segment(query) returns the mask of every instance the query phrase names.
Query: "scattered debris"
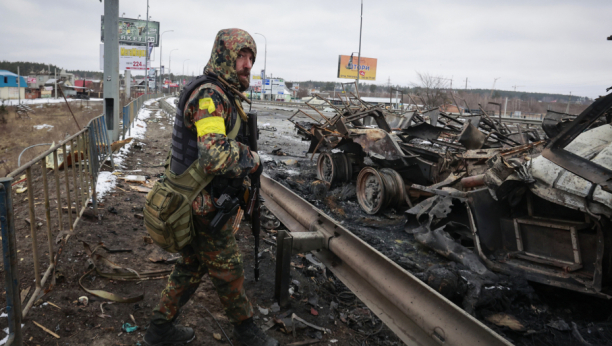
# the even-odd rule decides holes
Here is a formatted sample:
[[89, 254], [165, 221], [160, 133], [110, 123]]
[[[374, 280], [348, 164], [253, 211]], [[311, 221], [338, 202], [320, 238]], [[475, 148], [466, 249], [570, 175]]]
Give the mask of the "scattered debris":
[[78, 298], [78, 302], [80, 305], [87, 306], [89, 303], [89, 298], [86, 296], [82, 296]]
[[33, 323], [47, 333], [58, 339], [60, 338], [60, 336], [35, 321], [32, 321]]
[[283, 152], [281, 148], [278, 148], [273, 150], [272, 149], [271, 154], [278, 156], [286, 156], [288, 155], [284, 152]]
[[127, 333], [131, 333], [137, 330], [139, 327], [135, 325], [133, 327], [129, 322], [128, 324], [127, 322], [122, 325], [121, 330]]
[[524, 325], [520, 322], [513, 316], [503, 313], [498, 313], [486, 317], [485, 319], [490, 322], [499, 326], [503, 327], [507, 327], [514, 331], [524, 331], [525, 329]]

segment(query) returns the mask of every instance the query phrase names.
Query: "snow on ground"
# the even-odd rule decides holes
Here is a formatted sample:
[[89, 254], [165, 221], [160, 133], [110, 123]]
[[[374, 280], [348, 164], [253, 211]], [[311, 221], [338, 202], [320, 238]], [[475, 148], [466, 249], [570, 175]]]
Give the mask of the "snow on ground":
[[114, 189], [117, 181], [117, 176], [113, 175], [110, 171], [101, 171], [98, 176], [96, 187], [96, 195], [98, 201], [102, 201], [105, 196]]
[[[7, 327], [3, 329], [4, 333], [8, 334], [4, 337], [4, 338], [0, 340], [0, 346], [3, 345], [5, 345], [8, 340], [9, 335], [9, 328]], [[22, 324], [21, 327], [24, 328], [22, 327], [26, 324]], [[3, 315], [2, 317], [4, 317]]]
[[[117, 168], [124, 169], [122, 165], [134, 142], [145, 137], [147, 126], [145, 120], [152, 116], [153, 111], [143, 108], [142, 107], [134, 121], [134, 125], [131, 129], [131, 134], [129, 138], [133, 138], [134, 139], [125, 145], [114, 154], [113, 159]], [[103, 171], [99, 173], [96, 189], [98, 201], [101, 201], [105, 195], [114, 189], [118, 178], [110, 172]], [[144, 102], [144, 105], [150, 105], [159, 100], [160, 99], [152, 99]]]
[[[56, 98], [58, 99], [50, 98], [40, 98], [38, 99], [22, 99], [21, 104], [31, 105], [32, 104], [40, 104], [59, 103], [63, 103], [65, 102], [63, 98]], [[15, 99], [10, 100], [3, 100], [5, 105], [10, 106], [8, 105], [15, 106], [19, 104], [19, 100]], [[100, 98], [92, 98], [88, 101], [93, 102], [100, 102], [104, 100]], [[75, 99], [66, 99], [70, 102], [79, 102], [83, 101], [85, 102], [88, 100]]]
[[178, 97], [170, 97], [166, 99], [166, 102], [172, 106], [175, 106], [175, 103], [174, 103], [177, 98]]
[[275, 161], [275, 159], [268, 155], [262, 153], [258, 153], [262, 162], [266, 162]]
[[55, 127], [52, 125], [47, 124], [43, 124], [41, 125], [34, 125], [33, 128], [37, 130], [48, 129], [47, 131], [49, 131]]

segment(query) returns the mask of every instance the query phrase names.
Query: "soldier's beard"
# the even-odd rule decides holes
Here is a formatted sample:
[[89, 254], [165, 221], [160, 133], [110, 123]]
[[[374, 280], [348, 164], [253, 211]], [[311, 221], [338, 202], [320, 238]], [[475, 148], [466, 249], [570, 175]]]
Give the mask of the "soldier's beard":
[[[239, 91], [244, 91], [249, 88], [250, 70], [249, 72], [243, 71], [241, 71], [237, 73], [238, 77], [238, 81], [240, 85]], [[244, 79], [240, 77], [245, 77]]]

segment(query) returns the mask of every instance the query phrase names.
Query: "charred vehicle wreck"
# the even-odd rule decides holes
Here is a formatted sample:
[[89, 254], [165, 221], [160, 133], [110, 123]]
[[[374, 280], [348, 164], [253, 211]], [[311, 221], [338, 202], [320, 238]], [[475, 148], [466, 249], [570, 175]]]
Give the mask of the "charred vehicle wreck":
[[[466, 235], [473, 243], [469, 245], [488, 269], [509, 274], [521, 274], [529, 280], [607, 298], [611, 298], [612, 266], [611, 218], [612, 214], [612, 128], [610, 116], [612, 95], [597, 100], [574, 120], [563, 126], [556, 136], [548, 141], [541, 154], [537, 155], [537, 142], [521, 157], [510, 158], [502, 153], [496, 153], [486, 159], [487, 168], [484, 173], [464, 178], [458, 184], [440, 188], [412, 186], [434, 196], [407, 211], [407, 231], [415, 233], [415, 238], [445, 256], [453, 258], [467, 250], [461, 246], [450, 251], [450, 243]], [[477, 153], [467, 151], [464, 155], [473, 158]], [[471, 256], [463, 256], [459, 261], [464, 261]]]
[[362, 102], [356, 89], [355, 93], [346, 92], [341, 106], [321, 97], [337, 112], [329, 118], [311, 106], [322, 117], [318, 119], [300, 110], [315, 122], [292, 121], [300, 134], [311, 142], [309, 153], [320, 153], [317, 163], [318, 178], [330, 187], [345, 184], [355, 184], [360, 207], [368, 214], [375, 214], [389, 208], [406, 211], [406, 231], [413, 234], [417, 241], [446, 257], [465, 265], [480, 276], [489, 276], [491, 271], [524, 276], [528, 280], [608, 298], [612, 297], [612, 152], [612, 95], [600, 98], [578, 116], [549, 111], [540, 127], [524, 127], [490, 115], [481, 107], [481, 114], [449, 114], [436, 109], [425, 110], [395, 111]]

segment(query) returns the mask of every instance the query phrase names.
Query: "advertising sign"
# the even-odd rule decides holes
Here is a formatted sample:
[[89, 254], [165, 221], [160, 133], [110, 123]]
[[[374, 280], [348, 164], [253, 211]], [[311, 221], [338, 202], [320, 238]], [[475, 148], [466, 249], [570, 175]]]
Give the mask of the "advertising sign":
[[[146, 52], [146, 46], [129, 46], [121, 45], [119, 51], [119, 70], [145, 70]], [[100, 69], [104, 71], [104, 44], [100, 44]], [[151, 62], [149, 60], [149, 66], [151, 66]]]
[[263, 94], [283, 94], [285, 90], [285, 84], [283, 79], [265, 79], [263, 84], [262, 91]]
[[261, 76], [255, 75], [251, 75], [250, 84], [251, 87], [261, 87], [263, 83]]
[[[352, 79], [357, 79], [357, 67], [358, 57], [353, 55], [349, 56], [345, 55], [340, 55], [338, 65], [338, 73], [337, 78]], [[377, 79], [376, 78], [377, 58], [370, 58], [360, 57], [360, 63], [361, 65], [359, 69], [360, 76], [359, 79], [362, 80], [369, 80], [373, 81]]]
[[[147, 41], [152, 43], [154, 47], [159, 47], [159, 42], [160, 26], [159, 22], [153, 21], [148, 21], [148, 35], [146, 28], [147, 24], [146, 20], [123, 18], [118, 18], [119, 26], [118, 30], [119, 40], [119, 44], [130, 45], [145, 45]], [[104, 17], [102, 14], [101, 23], [101, 41], [104, 42]]]
[[28, 84], [32, 83], [36, 83], [37, 81], [36, 77], [27, 77], [27, 82]]

